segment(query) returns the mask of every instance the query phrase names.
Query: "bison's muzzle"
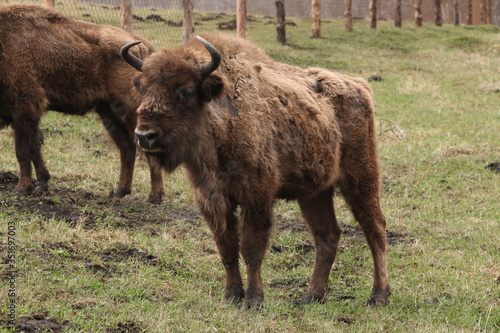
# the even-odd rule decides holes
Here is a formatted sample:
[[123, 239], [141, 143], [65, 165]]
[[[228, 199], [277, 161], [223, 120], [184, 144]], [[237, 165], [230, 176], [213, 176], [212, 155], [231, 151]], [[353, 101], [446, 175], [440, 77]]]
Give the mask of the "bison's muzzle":
[[139, 148], [140, 148], [145, 152], [150, 153], [161, 152], [162, 150], [158, 143], [159, 141], [159, 132], [152, 130], [147, 130], [143, 131], [139, 130], [135, 130], [135, 134], [137, 138], [137, 144]]

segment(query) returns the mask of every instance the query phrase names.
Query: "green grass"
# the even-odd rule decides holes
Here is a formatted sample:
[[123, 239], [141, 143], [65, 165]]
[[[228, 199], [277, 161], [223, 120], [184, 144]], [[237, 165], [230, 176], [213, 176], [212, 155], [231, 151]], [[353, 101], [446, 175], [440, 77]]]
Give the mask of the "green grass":
[[[182, 169], [165, 178], [166, 201], [158, 207], [145, 202], [149, 189], [149, 172], [143, 159], [138, 161], [132, 195], [120, 200], [109, 199], [107, 195], [118, 179], [118, 153], [106, 136], [96, 116], [72, 117], [49, 112], [42, 120], [45, 139], [44, 155], [53, 177], [50, 183], [51, 193], [44, 197], [16, 197], [13, 193], [14, 181], [6, 179], [6, 172], [18, 173], [11, 129], [0, 130], [0, 172], [5, 178], [0, 184], [0, 257], [7, 258], [7, 223], [15, 223], [17, 248], [17, 316], [38, 319], [39, 326], [50, 318], [70, 332], [467, 332], [498, 332], [500, 328], [500, 243], [499, 174], [484, 168], [487, 164], [500, 161], [500, 71], [500, 29], [496, 27], [414, 26], [408, 23], [398, 30], [389, 23], [380, 22], [377, 30], [368, 29], [366, 21], [356, 21], [354, 33], [344, 32], [342, 21], [322, 22], [322, 39], [311, 39], [309, 20], [293, 20], [298, 26], [287, 26], [288, 46], [276, 44], [274, 25], [264, 24], [270, 19], [256, 18], [249, 26], [248, 36], [275, 59], [300, 66], [319, 66], [365, 78], [378, 74], [384, 80], [370, 83], [375, 93], [379, 151], [383, 176], [382, 203], [387, 220], [389, 272], [393, 293], [388, 306], [377, 308], [365, 307], [372, 281], [372, 261], [365, 242], [341, 197], [335, 199], [338, 218], [345, 232], [330, 279], [330, 289], [327, 303], [296, 307], [293, 302], [304, 294], [312, 270], [314, 253], [306, 250], [311, 241], [295, 203], [278, 202], [276, 206], [276, 225], [271, 244], [285, 248], [283, 252], [269, 251], [263, 267], [266, 302], [261, 312], [244, 310], [223, 303], [224, 273], [211, 234], [198, 213]], [[158, 47], [176, 45], [175, 37], [167, 36], [164, 25], [145, 23], [136, 27]], [[0, 319], [7, 316], [7, 288], [0, 288]], [[7, 266], [0, 266], [0, 283], [7, 285]]]

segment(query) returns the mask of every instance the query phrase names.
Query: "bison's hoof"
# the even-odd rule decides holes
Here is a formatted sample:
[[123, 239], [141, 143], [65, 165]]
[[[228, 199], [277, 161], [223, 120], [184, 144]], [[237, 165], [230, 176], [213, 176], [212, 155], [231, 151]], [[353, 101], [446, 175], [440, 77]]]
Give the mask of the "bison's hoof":
[[263, 307], [264, 297], [262, 293], [255, 293], [247, 292], [247, 293], [244, 300], [243, 307], [247, 309], [254, 309], [258, 310], [262, 308]]
[[234, 288], [227, 290], [226, 289], [225, 298], [226, 302], [236, 305], [240, 305], [245, 297], [245, 292], [243, 288], [241, 287], [236, 287], [238, 288]]
[[322, 304], [325, 303], [326, 299], [326, 295], [310, 294], [309, 293], [304, 296], [297, 302], [300, 304], [305, 304], [318, 303]]
[[156, 195], [150, 194], [147, 201], [151, 203], [152, 204], [160, 204], [162, 201], [162, 195]]
[[116, 198], [122, 198], [127, 195], [131, 193], [131, 191], [130, 189], [118, 188], [117, 189], [110, 192], [109, 197]]
[[28, 188], [24, 188], [20, 189], [16, 188], [16, 191], [15, 191], [17, 195], [23, 196], [30, 195], [32, 192], [32, 188], [30, 187]]
[[386, 287], [388, 288], [373, 290], [369, 300], [368, 299], [367, 305], [370, 306], [382, 306], [388, 304], [388, 297], [391, 293], [390, 287]]
[[24, 184], [19, 184], [18, 182], [18, 184], [15, 191], [17, 195], [19, 195], [23, 196], [32, 194], [33, 190], [33, 186], [32, 183]]
[[33, 192], [33, 195], [36, 196], [42, 196], [48, 193], [49, 192], [48, 185], [49, 184], [43, 183], [37, 183], [35, 188]]

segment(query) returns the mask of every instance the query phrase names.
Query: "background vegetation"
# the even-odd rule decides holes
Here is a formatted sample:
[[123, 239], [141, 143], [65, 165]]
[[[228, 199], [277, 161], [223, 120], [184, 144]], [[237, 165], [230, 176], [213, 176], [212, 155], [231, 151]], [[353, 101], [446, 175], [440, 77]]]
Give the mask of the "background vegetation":
[[[275, 231], [263, 270], [266, 298], [262, 311], [247, 311], [223, 303], [224, 272], [210, 232], [199, 215], [182, 169], [166, 177], [166, 201], [158, 206], [146, 202], [150, 184], [145, 161], [138, 161], [132, 195], [119, 200], [106, 197], [118, 180], [118, 152], [111, 144], [96, 116], [74, 117], [48, 112], [41, 125], [45, 138], [44, 155], [51, 173], [50, 194], [43, 197], [18, 197], [13, 193], [18, 172], [11, 129], [0, 130], [0, 258], [6, 263], [8, 222], [16, 224], [17, 319], [15, 328], [0, 327], [0, 332], [29, 331], [30, 327], [55, 331], [82, 332], [398, 332], [498, 332], [500, 328], [500, 243], [499, 174], [485, 166], [499, 161], [500, 123], [500, 28], [491, 26], [474, 27], [433, 26], [393, 28], [391, 23], [380, 23], [377, 31], [368, 29], [365, 21], [358, 22], [353, 33], [344, 32], [343, 21], [323, 22], [322, 39], [311, 39], [309, 20], [295, 20], [286, 46], [274, 42], [275, 28], [265, 17], [250, 21], [249, 37], [275, 59], [303, 67], [319, 66], [356, 76], [375, 79], [371, 84], [375, 93], [380, 158], [383, 174], [382, 205], [388, 221], [389, 269], [393, 293], [388, 306], [377, 308], [364, 307], [372, 284], [372, 262], [366, 243], [340, 196], [335, 199], [338, 218], [344, 230], [341, 248], [330, 277], [330, 289], [327, 303], [297, 306], [293, 302], [304, 294], [312, 270], [314, 250], [295, 203], [277, 202]], [[0, 289], [0, 318], [7, 318], [8, 287]], [[145, 35], [158, 47], [172, 44], [159, 32]], [[9, 271], [6, 265], [0, 266], [0, 284], [8, 285]]]

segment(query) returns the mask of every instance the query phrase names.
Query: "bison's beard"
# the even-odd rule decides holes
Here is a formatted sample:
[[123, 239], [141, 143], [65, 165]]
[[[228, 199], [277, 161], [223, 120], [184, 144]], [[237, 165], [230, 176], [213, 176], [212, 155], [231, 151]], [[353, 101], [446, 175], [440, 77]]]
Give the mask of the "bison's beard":
[[165, 172], [170, 173], [174, 171], [183, 163], [185, 159], [184, 154], [180, 150], [176, 149], [170, 149], [166, 147], [163, 147], [162, 151], [158, 152], [145, 152], [149, 159], [152, 160], [160, 166]]

